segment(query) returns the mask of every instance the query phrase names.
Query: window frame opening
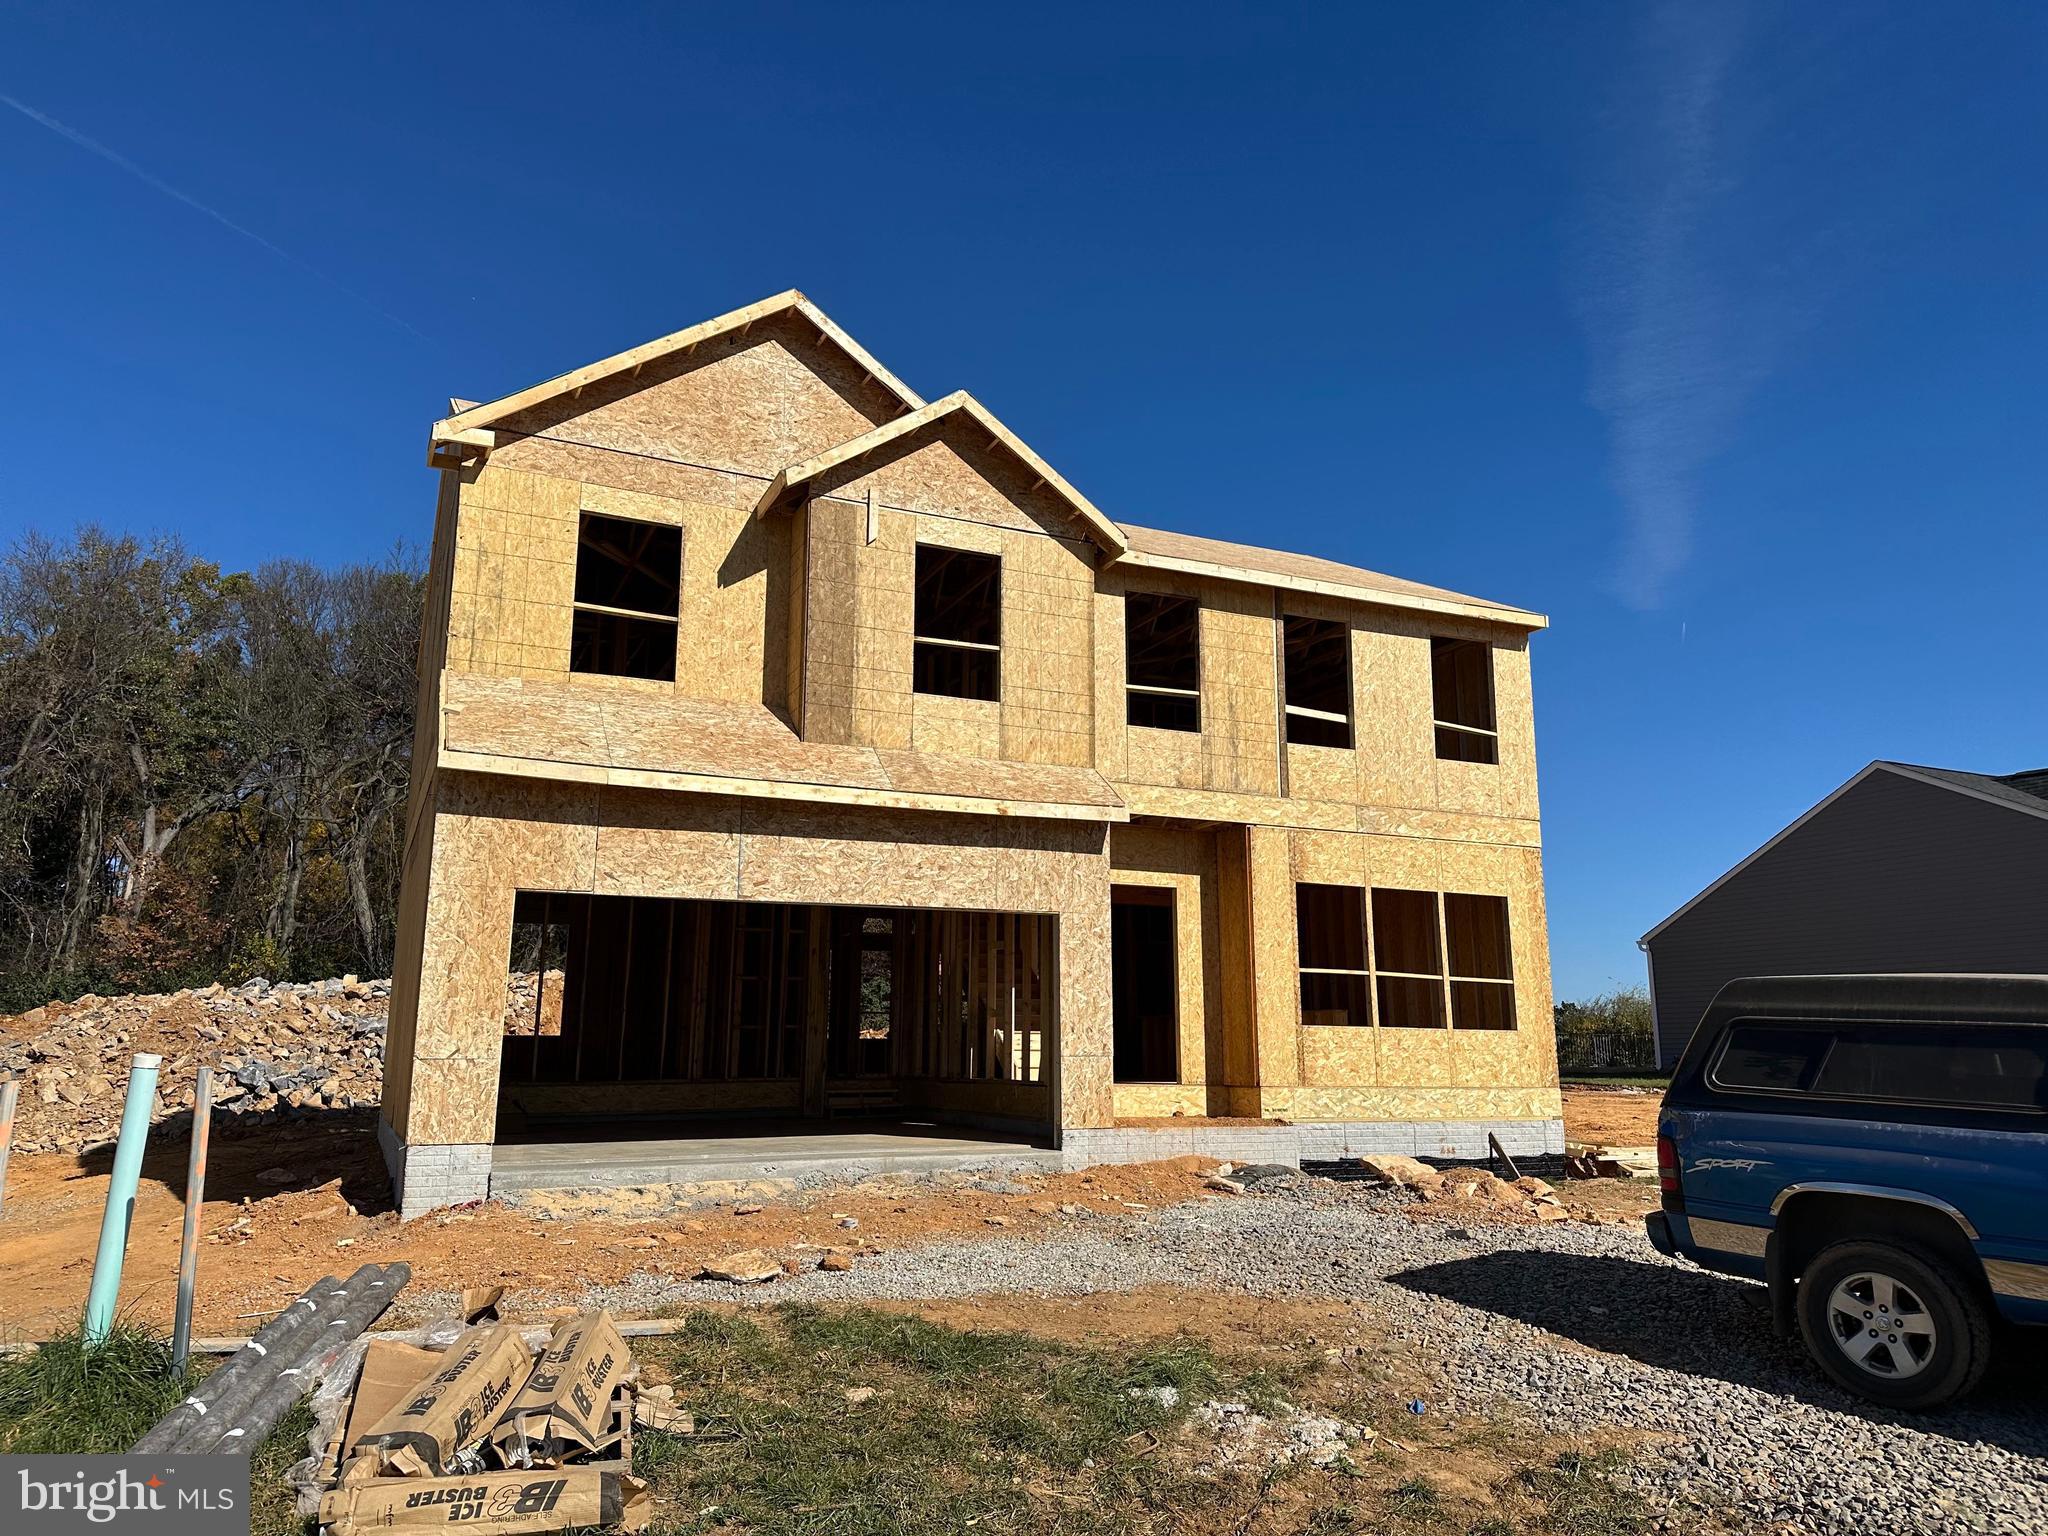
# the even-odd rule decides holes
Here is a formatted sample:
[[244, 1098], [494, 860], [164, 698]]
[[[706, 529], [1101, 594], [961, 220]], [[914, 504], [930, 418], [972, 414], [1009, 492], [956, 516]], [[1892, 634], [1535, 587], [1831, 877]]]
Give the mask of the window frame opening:
[[[1300, 1021], [1303, 1027], [1372, 1027], [1372, 990], [1365, 888], [1302, 881], [1295, 886], [1295, 905]], [[1310, 1019], [1311, 1013], [1342, 1016]], [[1315, 893], [1304, 901], [1304, 892]]]
[[[1131, 726], [1191, 733], [1201, 732], [1201, 605], [1198, 598], [1178, 594], [1134, 591], [1125, 593], [1126, 722]], [[1185, 650], [1169, 644], [1185, 631]]]
[[1511, 909], [1508, 898], [1494, 894], [1300, 882], [1294, 887], [1301, 1027], [1445, 1028], [1475, 1032], [1513, 1031], [1519, 1027], [1514, 991]]
[[[1001, 702], [1002, 560], [998, 554], [919, 542], [915, 547], [913, 590], [913, 648], [912, 691], [929, 695]], [[983, 610], [963, 615], [957, 611], [979, 585], [989, 587]], [[947, 571], [969, 571], [970, 575], [950, 593], [940, 591]], [[971, 575], [974, 568], [986, 564], [986, 572]]]
[[[1432, 699], [1435, 754], [1439, 760], [1497, 764], [1499, 759], [1499, 737], [1494, 674], [1493, 645], [1487, 641], [1434, 635], [1430, 638]], [[1477, 669], [1465, 667], [1468, 657], [1477, 659]]]
[[[629, 677], [656, 682], [674, 683], [678, 651], [683, 560], [683, 529], [678, 525], [585, 510], [580, 511], [573, 579], [569, 670], [573, 675]], [[595, 561], [585, 562], [588, 552], [622, 569], [613, 579], [621, 587], [634, 580], [652, 581], [658, 597], [665, 585], [671, 600], [667, 607], [640, 607], [597, 600], [602, 574]], [[639, 541], [638, 548], [607, 552], [593, 536], [601, 525], [633, 530]], [[673, 543], [674, 575], [672, 584], [665, 583], [661, 574], [642, 569], [651, 563], [666, 565], [668, 544]], [[602, 594], [609, 597], [631, 595], [619, 590]]]
[[[1285, 614], [1281, 618], [1281, 663], [1283, 732], [1287, 745], [1350, 750], [1355, 745], [1354, 724], [1355, 707], [1351, 661], [1350, 625], [1342, 620]], [[1327, 660], [1318, 663], [1314, 653], [1333, 645], [1339, 665], [1331, 669]], [[1336, 672], [1335, 684], [1328, 682], [1328, 669], [1319, 677], [1306, 670], [1318, 665]], [[1318, 698], [1318, 704], [1297, 703], [1298, 695]], [[1341, 712], [1325, 707], [1332, 702], [1342, 702]], [[1297, 661], [1302, 669], [1301, 684], [1297, 684]]]
[[1500, 1031], [1517, 1029], [1511, 917], [1507, 897], [1485, 893], [1445, 892], [1442, 897], [1446, 976], [1450, 991], [1451, 1023], [1454, 1029]]
[[[1376, 1020], [1382, 1028], [1448, 1028], [1449, 1018], [1444, 961], [1441, 893], [1398, 887], [1371, 887], [1370, 913]], [[1383, 957], [1391, 939], [1390, 930], [1400, 931], [1402, 938], [1427, 937], [1433, 968], [1387, 965]], [[1429, 919], [1427, 934], [1414, 934], [1411, 920], [1393, 921], [1393, 911], [1397, 897], [1403, 907], [1417, 906], [1406, 898], [1425, 898]], [[1434, 1004], [1426, 1010], [1436, 1015], [1433, 1022], [1414, 1016], [1411, 1006], [1427, 996]], [[1406, 999], [1401, 1007], [1389, 1006], [1394, 998]]]

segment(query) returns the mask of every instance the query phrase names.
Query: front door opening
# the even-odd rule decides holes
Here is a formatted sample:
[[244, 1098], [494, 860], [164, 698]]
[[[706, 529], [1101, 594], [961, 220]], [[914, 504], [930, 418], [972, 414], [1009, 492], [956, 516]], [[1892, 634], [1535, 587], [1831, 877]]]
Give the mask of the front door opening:
[[1174, 891], [1168, 888], [1117, 886], [1112, 888], [1111, 918], [1114, 1081], [1128, 1083], [1161, 1083], [1178, 1081], [1177, 994]]

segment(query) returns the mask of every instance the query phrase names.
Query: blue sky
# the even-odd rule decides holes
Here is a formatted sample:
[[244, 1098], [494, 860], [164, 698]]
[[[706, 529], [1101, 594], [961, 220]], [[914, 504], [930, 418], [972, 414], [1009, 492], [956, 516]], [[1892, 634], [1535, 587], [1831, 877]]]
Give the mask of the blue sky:
[[927, 397], [969, 387], [1114, 517], [1312, 551], [1548, 611], [1534, 657], [1554, 966], [1561, 997], [1641, 979], [1638, 934], [1873, 756], [1999, 771], [2048, 764], [2037, 595], [2045, 565], [2043, 371], [2048, 364], [2048, 12], [2025, 5], [1566, 5], [1120, 8], [843, 6], [501, 6], [436, 22], [416, 7], [81, 7], [15, 4], [0, 72], [0, 536], [83, 521], [180, 533], [197, 552], [239, 566], [286, 554], [338, 562], [425, 540], [433, 500], [423, 435], [449, 394], [485, 399], [788, 286], [800, 287]]

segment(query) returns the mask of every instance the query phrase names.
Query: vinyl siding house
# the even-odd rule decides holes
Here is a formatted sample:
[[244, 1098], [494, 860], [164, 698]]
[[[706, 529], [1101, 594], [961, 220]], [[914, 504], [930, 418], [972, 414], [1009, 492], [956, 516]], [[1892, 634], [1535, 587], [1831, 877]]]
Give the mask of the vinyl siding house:
[[[1280, 1159], [1372, 1150], [1560, 1149], [1527, 647], [1540, 615], [1328, 561], [1134, 526], [1101, 510], [968, 394], [925, 402], [799, 294], [787, 293], [481, 406], [457, 401], [430, 436], [438, 484], [381, 1137], [407, 1214], [533, 1179], [535, 1147], [604, 1146], [571, 1181], [658, 1176], [664, 1147], [727, 1137], [741, 1160], [769, 1129], [817, 1137], [939, 1126], [1070, 1163], [1167, 1156], [1199, 1148]], [[1284, 508], [1244, 508], [1246, 524], [1284, 522]]]
[[1648, 955], [1659, 1064], [1677, 1062], [1713, 996], [1726, 981], [1751, 975], [1872, 973], [2048, 973], [2048, 769], [1998, 776], [1880, 761], [1871, 764], [1644, 936], [1640, 944]]

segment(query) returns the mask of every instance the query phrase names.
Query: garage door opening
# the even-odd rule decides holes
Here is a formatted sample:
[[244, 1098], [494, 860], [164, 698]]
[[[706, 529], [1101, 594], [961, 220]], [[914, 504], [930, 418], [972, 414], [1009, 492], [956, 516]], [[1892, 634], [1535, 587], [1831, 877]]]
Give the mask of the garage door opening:
[[1052, 1079], [1057, 1047], [1057, 918], [1036, 914], [682, 900], [523, 891], [516, 896], [502, 1045], [497, 1135], [500, 1145], [558, 1141], [806, 1135], [827, 1131], [941, 1136], [962, 1125], [1047, 1141], [1054, 1125]]

